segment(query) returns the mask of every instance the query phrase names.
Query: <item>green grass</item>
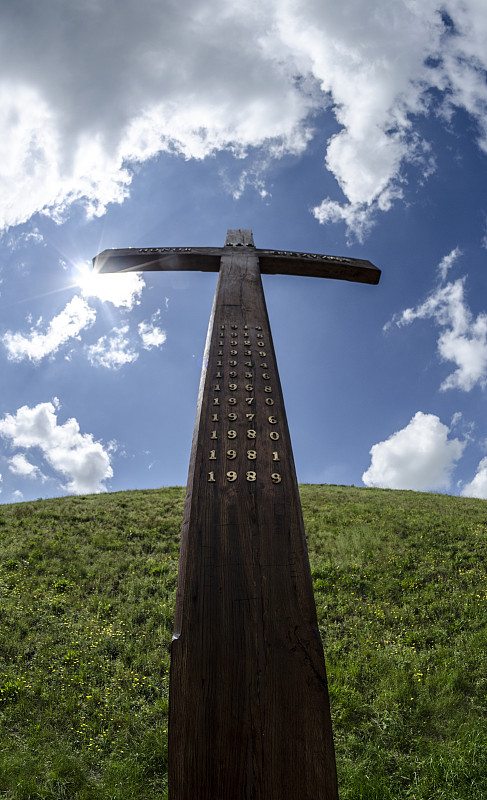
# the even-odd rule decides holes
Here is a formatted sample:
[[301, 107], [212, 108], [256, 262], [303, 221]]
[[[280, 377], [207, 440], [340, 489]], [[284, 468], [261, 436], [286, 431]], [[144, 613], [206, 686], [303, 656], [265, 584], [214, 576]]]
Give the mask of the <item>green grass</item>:
[[[56, 499], [0, 507], [0, 797], [15, 800], [151, 800], [166, 797], [168, 674], [178, 550], [184, 494], [183, 488]], [[487, 504], [483, 501], [417, 493], [332, 486], [301, 486], [301, 492], [318, 613], [325, 650], [337, 756], [341, 800], [484, 800], [487, 796]]]

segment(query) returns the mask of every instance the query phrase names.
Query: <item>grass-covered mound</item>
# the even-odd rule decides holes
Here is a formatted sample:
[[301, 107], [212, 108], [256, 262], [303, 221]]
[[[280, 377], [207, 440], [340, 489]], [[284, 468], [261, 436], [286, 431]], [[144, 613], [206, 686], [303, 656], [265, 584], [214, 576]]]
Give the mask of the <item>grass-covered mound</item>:
[[[15, 800], [155, 800], [166, 796], [168, 668], [184, 488], [57, 499], [0, 506], [0, 797]], [[341, 800], [486, 800], [487, 788], [487, 504], [483, 501], [407, 492], [306, 485], [301, 492], [319, 620], [324, 642], [333, 719]]]

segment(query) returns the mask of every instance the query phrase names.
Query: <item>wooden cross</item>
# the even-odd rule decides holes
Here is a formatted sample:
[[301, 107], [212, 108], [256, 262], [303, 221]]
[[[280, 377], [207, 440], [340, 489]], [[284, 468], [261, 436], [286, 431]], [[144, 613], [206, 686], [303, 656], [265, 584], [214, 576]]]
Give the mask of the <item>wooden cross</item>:
[[176, 800], [338, 800], [334, 750], [323, 649], [319, 632], [292, 450], [260, 274], [276, 273], [334, 278], [376, 284], [381, 272], [368, 261], [295, 252], [255, 249], [251, 230], [228, 230], [224, 248], [164, 247], [104, 251], [94, 259], [94, 268], [101, 272], [152, 270], [186, 270], [219, 271], [219, 278], [209, 324], [197, 408], [182, 529], [169, 690], [169, 798]]

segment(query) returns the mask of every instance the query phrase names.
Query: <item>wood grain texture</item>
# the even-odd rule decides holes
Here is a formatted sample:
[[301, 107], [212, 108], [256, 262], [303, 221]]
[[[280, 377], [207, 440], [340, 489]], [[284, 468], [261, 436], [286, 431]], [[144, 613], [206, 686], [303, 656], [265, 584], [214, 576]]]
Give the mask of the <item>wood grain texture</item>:
[[[262, 288], [257, 252], [234, 246], [222, 257], [219, 280], [209, 326], [194, 434], [183, 523], [174, 633], [171, 655], [169, 727], [169, 800], [274, 800], [297, 797], [303, 800], [337, 800], [337, 783], [324, 658], [318, 627], [291, 444]], [[237, 480], [228, 481], [227, 472], [237, 473]], [[281, 476], [279, 484], [272, 481], [272, 474]], [[235, 458], [227, 459], [227, 451], [235, 451]], [[249, 461], [248, 452], [255, 452], [257, 457]], [[257, 479], [246, 480], [248, 471]], [[256, 414], [250, 421], [245, 414]]]
[[[225, 252], [240, 245], [236, 243], [222, 248], [133, 248], [105, 250], [93, 259], [94, 270], [101, 273], [115, 272], [173, 270], [204, 271], [214, 272], [220, 270], [220, 259]], [[375, 284], [379, 282], [381, 271], [367, 260], [285, 251], [261, 250], [252, 250], [259, 258], [261, 274], [281, 274], [328, 278]], [[241, 246], [250, 247], [247, 243]]]
[[220, 271], [209, 327], [198, 399], [182, 531], [169, 695], [169, 800], [338, 800], [338, 791], [325, 666], [319, 633], [292, 450], [260, 275], [276, 273], [330, 278], [377, 284], [381, 272], [367, 260], [285, 251], [255, 249], [250, 229], [228, 230], [224, 248], [165, 247], [104, 250], [93, 261], [96, 272], [171, 270]]

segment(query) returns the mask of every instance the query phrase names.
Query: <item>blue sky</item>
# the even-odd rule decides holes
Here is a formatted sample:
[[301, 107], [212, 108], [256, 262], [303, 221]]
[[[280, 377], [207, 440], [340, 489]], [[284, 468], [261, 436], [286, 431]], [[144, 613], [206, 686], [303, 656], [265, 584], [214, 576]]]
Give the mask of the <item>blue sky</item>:
[[149, 0], [81, 0], [75, 6], [21, 0], [2, 9], [0, 61], [0, 282], [0, 503], [82, 493], [185, 484], [205, 337], [217, 275], [192, 272], [92, 277], [90, 260], [105, 247], [223, 246], [227, 228], [252, 228], [256, 246], [367, 258], [383, 270], [380, 286], [296, 277], [264, 276], [264, 286], [300, 481], [405, 488], [487, 498], [487, 432], [485, 406], [487, 375], [487, 54], [487, 7], [479, 0], [436, 2], [269, 0], [241, 5], [228, 0], [191, 0], [183, 5]]

